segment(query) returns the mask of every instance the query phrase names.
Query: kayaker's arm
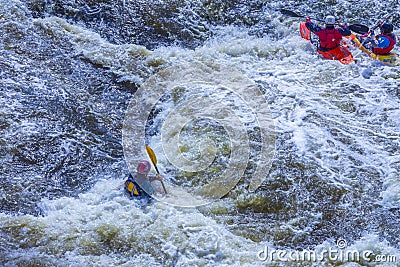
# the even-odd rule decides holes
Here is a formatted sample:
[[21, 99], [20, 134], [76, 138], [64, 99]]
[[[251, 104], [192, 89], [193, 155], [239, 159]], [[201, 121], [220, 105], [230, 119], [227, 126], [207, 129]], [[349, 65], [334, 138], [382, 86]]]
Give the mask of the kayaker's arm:
[[162, 179], [162, 176], [159, 174], [158, 173], [155, 177], [151, 177], [151, 176], [148, 177], [150, 182], [152, 182], [156, 180], [160, 181], [161, 183]]
[[305, 24], [308, 30], [309, 30], [314, 33], [321, 31], [322, 29], [321, 27], [308, 20], [306, 20], [306, 24]]
[[351, 32], [349, 28], [345, 25], [340, 25], [340, 29], [339, 27], [338, 30], [343, 36], [350, 36], [351, 34]]
[[[162, 175], [158, 174], [154, 177], [148, 176], [149, 181], [152, 182], [157, 180], [161, 182], [163, 181]], [[153, 189], [157, 192], [163, 195], [167, 192], [157, 186], [153, 185], [152, 184]]]
[[[379, 37], [378, 40], [376, 39], [374, 34], [369, 35], [371, 36], [364, 38], [366, 39], [361, 39], [364, 45], [369, 44], [370, 44], [370, 47], [375, 48], [384, 48], [388, 47], [388, 45], [389, 41], [384, 40], [383, 38]], [[382, 40], [379, 40], [380, 39]]]
[[366, 43], [370, 43], [371, 47], [374, 48], [386, 48], [384, 47], [380, 47], [379, 43], [378, 43], [374, 33], [373, 33], [368, 37], [366, 39]]

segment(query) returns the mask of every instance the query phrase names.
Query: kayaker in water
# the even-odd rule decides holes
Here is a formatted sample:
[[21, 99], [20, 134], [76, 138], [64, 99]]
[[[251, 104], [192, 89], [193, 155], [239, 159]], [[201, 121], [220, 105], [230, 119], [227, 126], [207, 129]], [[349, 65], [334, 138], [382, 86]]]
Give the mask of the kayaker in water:
[[162, 182], [162, 176], [158, 174], [154, 177], [148, 175], [150, 171], [151, 167], [150, 163], [147, 161], [142, 161], [138, 163], [137, 170], [134, 174], [130, 174], [124, 184], [124, 190], [127, 196], [131, 198], [137, 198], [149, 200], [152, 199], [151, 195], [157, 192], [162, 194], [165, 192], [154, 186], [153, 186], [152, 182], [156, 180]]
[[340, 46], [342, 37], [351, 35], [351, 31], [347, 26], [343, 25], [339, 25], [339, 28], [335, 28], [335, 17], [328, 15], [325, 20], [325, 27], [321, 27], [315, 24], [311, 21], [308, 16], [305, 24], [308, 29], [319, 37], [319, 43], [318, 52], [326, 52], [334, 49]]
[[377, 55], [386, 55], [390, 54], [394, 47], [396, 43], [396, 37], [393, 33], [393, 24], [392, 24], [388, 22], [384, 22], [380, 27], [380, 32], [381, 33], [376, 36], [374, 36], [374, 32], [372, 32], [371, 36], [360, 40], [366, 48], [372, 52]]

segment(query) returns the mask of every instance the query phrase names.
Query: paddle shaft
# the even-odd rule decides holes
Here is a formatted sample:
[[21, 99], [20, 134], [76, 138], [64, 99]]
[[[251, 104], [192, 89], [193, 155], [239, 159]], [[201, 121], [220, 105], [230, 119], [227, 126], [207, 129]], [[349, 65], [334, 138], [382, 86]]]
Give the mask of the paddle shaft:
[[371, 28], [368, 32], [362, 35], [361, 37], [366, 37], [373, 33], [375, 30], [376, 29], [379, 27], [392, 16], [390, 15], [387, 16], [379, 21], [378, 22], [375, 26]]
[[[296, 12], [289, 10], [284, 9], [280, 9], [281, 13], [292, 17], [305, 18], [307, 18], [307, 16], [301, 15], [296, 13]], [[368, 31], [369, 29], [367, 26], [359, 24], [352, 24], [354, 25], [350, 25], [349, 27], [353, 26], [354, 28], [356, 27], [365, 31]], [[321, 22], [325, 22], [324, 20], [316, 18], [308, 17], [309, 18], [313, 20]], [[335, 25], [342, 26], [340, 25], [342, 24], [338, 23], [333, 24]]]
[[[148, 155], [150, 158], [156, 171], [159, 176], [160, 174], [160, 173], [157, 167], [157, 160], [156, 156], [154, 152], [149, 146], [145, 145], [146, 153], [147, 151]], [[163, 187], [163, 189], [166, 195], [167, 193], [167, 192], [164, 184], [162, 180], [160, 181]]]
[[[324, 22], [324, 20], [316, 18], [306, 16], [302, 15], [299, 14], [293, 11], [284, 9], [280, 9], [281, 12], [286, 15], [293, 17], [303, 18], [307, 18], [307, 17], [313, 20], [321, 22]], [[336, 22], [335, 25], [338, 25]]]
[[[164, 184], [162, 180], [159, 182], [161, 182], [163, 189], [165, 193], [166, 195], [167, 193], [167, 192]], [[154, 163], [154, 167], [158, 175], [160, 175], [160, 173], [156, 165]]]

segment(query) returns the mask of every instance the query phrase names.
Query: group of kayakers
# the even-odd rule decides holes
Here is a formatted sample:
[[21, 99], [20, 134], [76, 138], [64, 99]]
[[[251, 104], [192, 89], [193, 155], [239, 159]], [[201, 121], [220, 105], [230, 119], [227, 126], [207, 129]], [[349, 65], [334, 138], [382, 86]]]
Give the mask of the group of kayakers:
[[[325, 18], [325, 27], [319, 26], [312, 22], [310, 18], [306, 16], [305, 27], [311, 32], [317, 35], [319, 39], [318, 52], [320, 54], [324, 57], [332, 60], [334, 56], [331, 51], [341, 46], [342, 36], [351, 36], [351, 30], [345, 25], [341, 24], [336, 24], [334, 15], [330, 15]], [[167, 193], [163, 190], [159, 190], [153, 186], [153, 182], [157, 180], [162, 182], [162, 177], [158, 174], [154, 177], [148, 175], [151, 168], [150, 162], [144, 160], [138, 163], [136, 173], [130, 174], [124, 184], [124, 190], [127, 196], [131, 198], [142, 199], [148, 201], [152, 199], [151, 195], [156, 192], [162, 194]], [[396, 43], [396, 37], [393, 33], [393, 25], [387, 21], [379, 25], [380, 33], [376, 37], [373, 31], [369, 36], [359, 40], [366, 49], [377, 55], [386, 55], [390, 54]], [[334, 27], [337, 25], [340, 27]]]
[[[330, 52], [331, 51], [341, 46], [342, 37], [351, 35], [350, 29], [344, 24], [336, 24], [334, 16], [329, 15], [325, 19], [325, 27], [319, 26], [312, 22], [310, 18], [306, 17], [305, 25], [309, 31], [315, 34], [319, 37], [318, 53], [322, 55], [324, 58], [335, 59]], [[357, 37], [364, 47], [376, 55], [389, 55], [392, 51], [396, 43], [396, 37], [393, 33], [393, 24], [388, 22], [384, 22], [379, 25], [380, 33], [376, 37], [374, 31], [367, 37], [363, 38]], [[338, 27], [334, 26], [338, 25]]]

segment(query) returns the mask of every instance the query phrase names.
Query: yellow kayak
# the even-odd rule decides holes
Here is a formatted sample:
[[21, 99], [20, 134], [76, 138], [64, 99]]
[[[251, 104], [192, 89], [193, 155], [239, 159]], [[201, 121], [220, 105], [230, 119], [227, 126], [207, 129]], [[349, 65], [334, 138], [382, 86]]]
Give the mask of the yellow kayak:
[[387, 65], [394, 66], [398, 66], [399, 64], [399, 60], [398, 62], [399, 55], [398, 55], [395, 53], [391, 53], [387, 55], [378, 55], [373, 53], [363, 46], [362, 44], [356, 36], [355, 34], [351, 34], [351, 39], [356, 46], [357, 47], [362, 51], [366, 53], [372, 58], [380, 61]]

